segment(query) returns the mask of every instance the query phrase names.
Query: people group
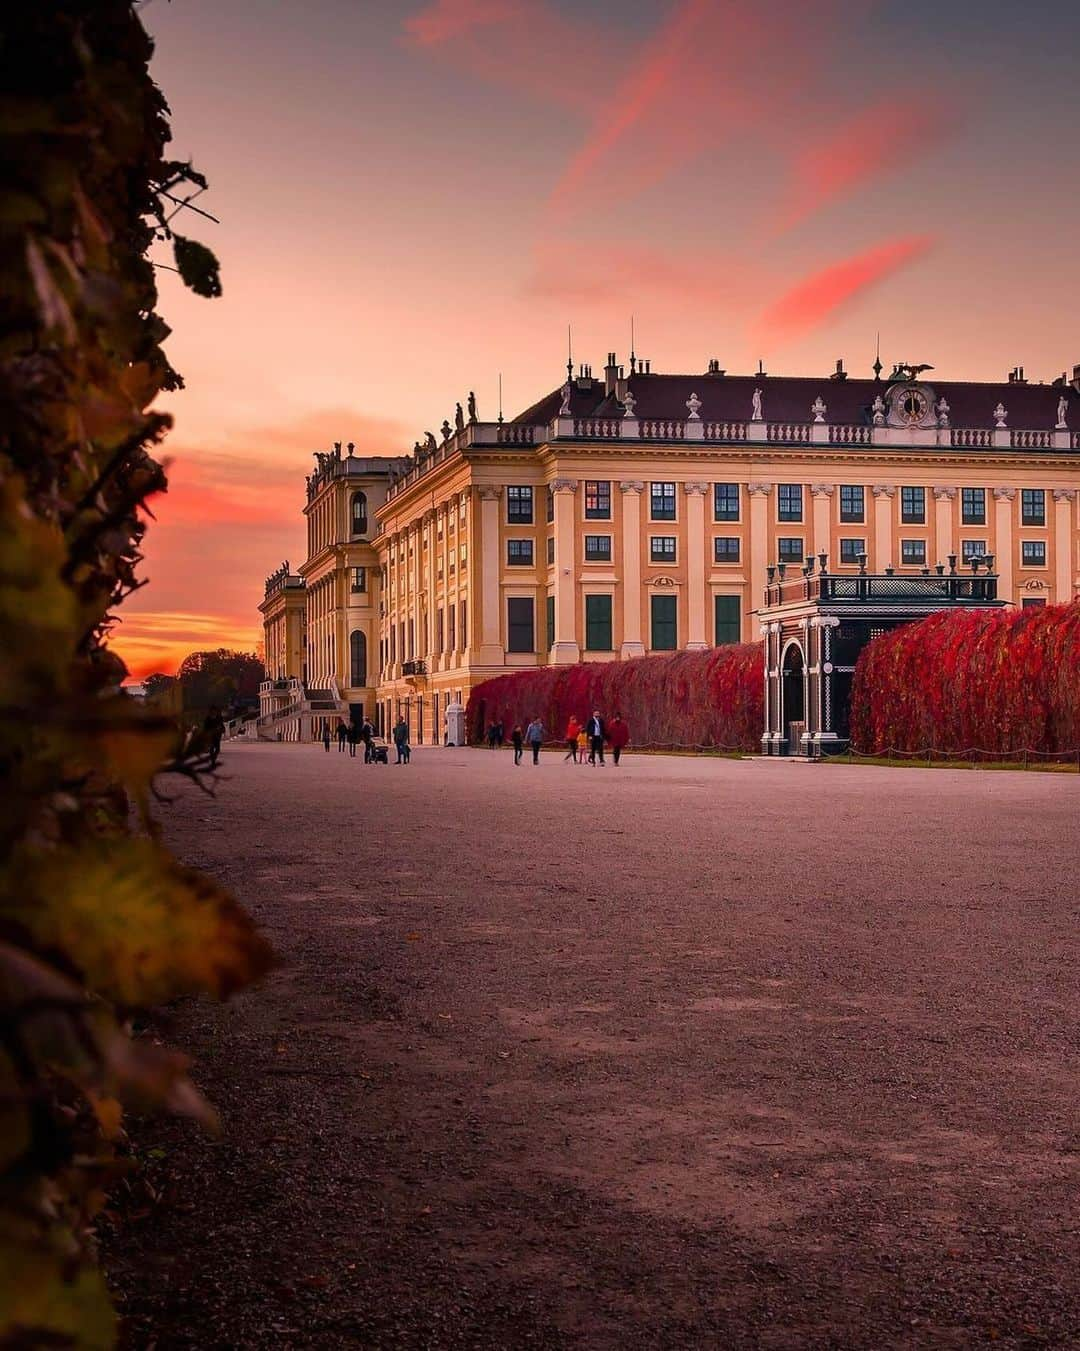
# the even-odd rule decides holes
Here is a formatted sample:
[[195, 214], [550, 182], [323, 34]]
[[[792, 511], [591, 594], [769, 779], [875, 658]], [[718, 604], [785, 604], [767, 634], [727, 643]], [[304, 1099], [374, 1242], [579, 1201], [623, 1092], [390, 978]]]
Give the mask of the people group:
[[[364, 745], [364, 763], [373, 763], [377, 759], [375, 746], [376, 729], [370, 719], [365, 718], [361, 723], [353, 719], [347, 723], [339, 718], [336, 729], [332, 730], [329, 718], [323, 721], [321, 738], [326, 752], [330, 753], [332, 742], [336, 740], [339, 753], [348, 753], [350, 757], [356, 758], [358, 745]], [[408, 728], [402, 721], [399, 725], [405, 727], [404, 741], [407, 761], [408, 739]], [[394, 727], [394, 743], [399, 747], [399, 764], [401, 761], [400, 744], [398, 740], [398, 728]]]
[[[570, 716], [563, 739], [566, 746], [564, 761], [603, 767], [606, 763], [605, 748], [610, 748], [612, 763], [618, 767], [622, 751], [629, 742], [629, 727], [617, 711], [609, 721], [605, 719], [598, 710], [593, 710], [591, 716], [582, 723], [574, 714]], [[521, 765], [526, 746], [532, 751], [532, 764], [539, 764], [539, 752], [547, 733], [541, 719], [537, 716], [532, 718], [524, 729], [519, 722], [514, 725], [510, 738], [514, 754], [514, 765]], [[502, 721], [489, 724], [486, 736], [488, 747], [494, 751], [505, 743]]]

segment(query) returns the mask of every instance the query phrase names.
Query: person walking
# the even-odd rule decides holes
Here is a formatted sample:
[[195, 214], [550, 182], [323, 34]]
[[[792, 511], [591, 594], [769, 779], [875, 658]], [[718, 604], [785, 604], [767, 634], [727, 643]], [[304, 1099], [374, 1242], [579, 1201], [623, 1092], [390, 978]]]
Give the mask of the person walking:
[[496, 732], [497, 748], [501, 749], [505, 743], [505, 734], [503, 721], [500, 719], [496, 725]]
[[218, 706], [212, 706], [209, 710], [203, 724], [203, 731], [207, 744], [210, 768], [215, 769], [220, 755], [221, 744], [225, 729], [225, 722]]
[[494, 722], [489, 725], [487, 738], [489, 749], [494, 750], [496, 749], [498, 738], [498, 725]]
[[578, 759], [578, 739], [581, 729], [575, 715], [572, 714], [568, 722], [565, 735], [568, 752], [564, 759], [564, 763], [571, 759], [576, 763]]
[[350, 758], [356, 758], [356, 748], [360, 738], [360, 730], [356, 723], [352, 721], [348, 724], [347, 733], [347, 739]]
[[598, 710], [594, 710], [592, 716], [588, 721], [585, 728], [589, 741], [589, 763], [594, 765], [598, 762], [602, 767], [604, 763], [604, 742], [606, 730], [604, 721]]
[[360, 736], [365, 748], [364, 753], [364, 763], [370, 763], [372, 758], [372, 745], [375, 732], [374, 726], [369, 719], [365, 719], [360, 730]]
[[393, 738], [397, 755], [395, 763], [400, 764], [408, 762], [408, 743], [409, 731], [408, 726], [403, 717], [400, 717], [393, 730]]
[[578, 732], [577, 743], [578, 755], [575, 757], [578, 764], [583, 765], [587, 763], [587, 755], [589, 747], [589, 739], [587, 734], [582, 726]]
[[329, 754], [331, 742], [331, 735], [329, 721], [328, 719], [323, 719], [323, 731], [322, 738], [324, 746], [324, 750]]
[[511, 738], [514, 752], [514, 762], [515, 766], [520, 764], [522, 759], [524, 735], [520, 724], [515, 724], [512, 730]]
[[345, 751], [349, 733], [348, 727], [344, 721], [339, 719], [336, 732], [339, 754]]
[[607, 738], [611, 747], [613, 763], [617, 767], [620, 762], [620, 753], [629, 742], [629, 727], [617, 711], [607, 729]]
[[534, 765], [539, 764], [539, 754], [544, 735], [544, 728], [540, 718], [534, 717], [527, 727], [525, 735], [532, 751]]

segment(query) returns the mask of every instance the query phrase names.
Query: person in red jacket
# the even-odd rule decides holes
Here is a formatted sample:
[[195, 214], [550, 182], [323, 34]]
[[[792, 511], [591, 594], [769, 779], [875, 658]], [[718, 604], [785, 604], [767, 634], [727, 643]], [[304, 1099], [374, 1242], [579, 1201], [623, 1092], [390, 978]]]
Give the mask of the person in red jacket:
[[567, 744], [568, 752], [563, 761], [572, 759], [576, 763], [578, 759], [578, 737], [581, 729], [576, 716], [571, 715], [566, 729], [565, 738]]
[[629, 728], [617, 712], [607, 726], [607, 738], [612, 749], [613, 764], [619, 765], [621, 751], [627, 744], [629, 740]]

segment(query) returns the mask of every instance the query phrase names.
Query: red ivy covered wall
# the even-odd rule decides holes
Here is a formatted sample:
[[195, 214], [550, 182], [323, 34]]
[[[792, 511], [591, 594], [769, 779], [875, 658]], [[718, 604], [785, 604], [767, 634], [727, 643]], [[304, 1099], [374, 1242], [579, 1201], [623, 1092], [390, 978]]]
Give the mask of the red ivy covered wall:
[[507, 739], [516, 722], [524, 729], [534, 716], [540, 716], [550, 740], [561, 740], [572, 713], [582, 722], [597, 708], [608, 719], [617, 711], [628, 724], [632, 744], [641, 747], [708, 747], [756, 751], [763, 731], [763, 661], [761, 645], [729, 645], [706, 650], [618, 661], [532, 668], [482, 682], [472, 690], [466, 710], [469, 739], [481, 742], [490, 723], [502, 721]]
[[934, 749], [949, 751], [985, 750], [1002, 753], [1030, 750], [1053, 753], [1080, 749], [1080, 603], [1015, 611], [944, 612], [876, 638], [861, 653], [853, 680], [851, 725], [853, 744], [861, 753]]

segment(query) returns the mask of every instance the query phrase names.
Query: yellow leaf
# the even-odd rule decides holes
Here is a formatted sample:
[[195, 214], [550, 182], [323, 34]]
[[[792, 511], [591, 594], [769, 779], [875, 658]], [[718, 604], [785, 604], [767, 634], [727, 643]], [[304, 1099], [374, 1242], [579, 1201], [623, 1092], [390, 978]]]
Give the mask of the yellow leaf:
[[71, 1346], [86, 1351], [107, 1351], [115, 1345], [116, 1321], [101, 1272], [76, 1256], [73, 1236], [59, 1226], [48, 1226], [7, 1210], [0, 1214], [0, 1346]]

